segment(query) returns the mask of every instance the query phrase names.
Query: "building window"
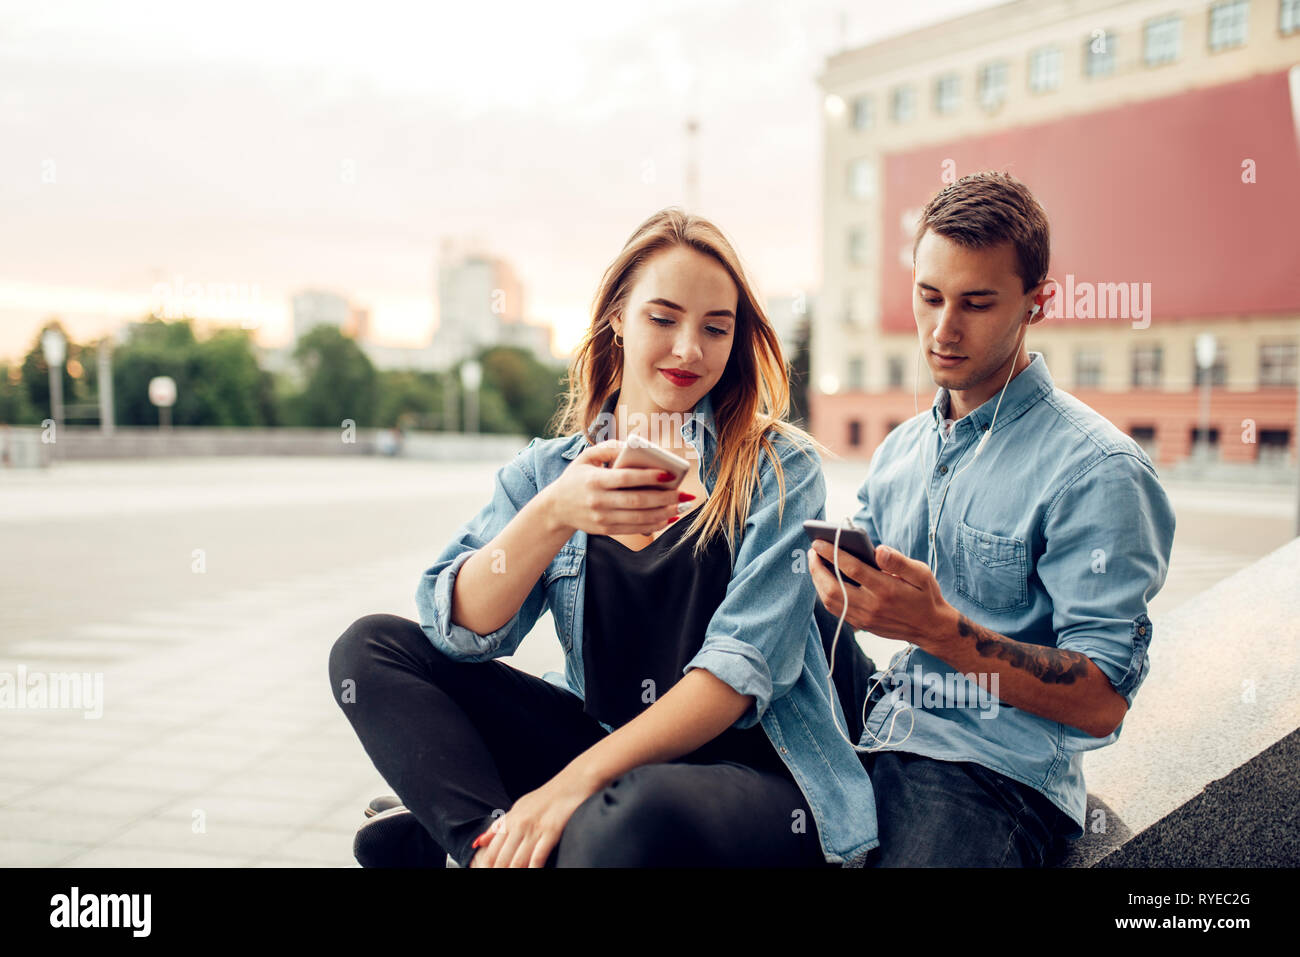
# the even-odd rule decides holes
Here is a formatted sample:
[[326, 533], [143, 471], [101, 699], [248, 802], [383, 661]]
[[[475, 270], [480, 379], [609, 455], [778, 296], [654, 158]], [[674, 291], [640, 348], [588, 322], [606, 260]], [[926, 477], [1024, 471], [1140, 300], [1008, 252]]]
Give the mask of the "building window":
[[1155, 426], [1133, 426], [1128, 433], [1153, 462], [1157, 458], [1156, 431]]
[[1144, 49], [1143, 58], [1146, 66], [1151, 67], [1175, 61], [1179, 55], [1181, 36], [1181, 17], [1175, 14], [1150, 21], [1144, 25]]
[[856, 326], [866, 321], [867, 317], [867, 297], [865, 291], [859, 288], [849, 288], [844, 290], [844, 308], [843, 317], [846, 324]]
[[1195, 427], [1190, 430], [1193, 454], [1208, 459], [1217, 459], [1219, 451], [1219, 428], [1213, 427], [1204, 432], [1200, 427]]
[[858, 420], [850, 420], [848, 423], [848, 446], [857, 448], [861, 446], [861, 422]]
[[1257, 461], [1262, 464], [1286, 465], [1288, 461], [1288, 452], [1290, 441], [1290, 431], [1286, 429], [1273, 429], [1271, 430], [1260, 430], [1258, 437], [1258, 448]]
[[852, 106], [852, 124], [854, 129], [862, 131], [868, 130], [874, 127], [874, 104], [872, 99], [868, 94], [854, 98]]
[[1197, 362], [1194, 345], [1192, 358], [1194, 373], [1194, 384], [1198, 386], [1202, 385], [1208, 372], [1211, 386], [1222, 386], [1226, 384], [1226, 344], [1216, 340], [1216, 352], [1213, 364], [1209, 370], [1203, 370]]
[[1039, 93], [1049, 92], [1060, 88], [1062, 79], [1062, 52], [1059, 47], [1051, 46], [1037, 49], [1031, 52], [1029, 60], [1029, 87], [1031, 92]]
[[887, 387], [892, 389], [903, 388], [904, 366], [904, 359], [898, 356], [890, 356], [887, 360]]
[[848, 243], [848, 255], [850, 264], [860, 266], [866, 264], [868, 257], [868, 241], [867, 232], [864, 227], [854, 227], [849, 230]]
[[1247, 40], [1247, 28], [1249, 12], [1249, 0], [1228, 0], [1212, 5], [1209, 12], [1209, 48], [1212, 52], [1244, 45]]
[[1154, 388], [1161, 386], [1162, 372], [1162, 348], [1158, 346], [1136, 347], [1132, 353], [1132, 386], [1136, 388]]
[[1085, 42], [1084, 57], [1084, 75], [1093, 78], [1112, 75], [1115, 69], [1115, 44], [1118, 36], [1112, 31], [1105, 31], [1091, 37]]
[[1075, 387], [1100, 387], [1103, 379], [1103, 356], [1099, 350], [1081, 349], [1075, 354]]
[[875, 196], [876, 188], [876, 173], [874, 163], [869, 159], [862, 158], [852, 161], [848, 168], [848, 187], [849, 195], [855, 199], [870, 199]]
[[864, 363], [862, 357], [853, 357], [848, 360], [847, 365], [847, 388], [850, 390], [863, 390], [863, 383]]
[[935, 82], [934, 93], [934, 108], [937, 114], [946, 114], [954, 112], [958, 109], [960, 101], [960, 78], [957, 73], [953, 72], [938, 77]]
[[900, 124], [909, 122], [914, 118], [916, 106], [915, 99], [915, 89], [909, 85], [895, 88], [892, 92], [891, 103], [891, 115], [894, 122]]
[[1261, 386], [1297, 386], [1298, 353], [1300, 349], [1295, 342], [1276, 342], [1260, 344], [1259, 379]]
[[1008, 67], [1006, 61], [1000, 61], [983, 65], [979, 69], [977, 77], [978, 94], [981, 107], [989, 111], [995, 110], [1007, 99]]
[[1300, 0], [1281, 0], [1279, 11], [1279, 30], [1282, 35], [1288, 35], [1300, 31]]

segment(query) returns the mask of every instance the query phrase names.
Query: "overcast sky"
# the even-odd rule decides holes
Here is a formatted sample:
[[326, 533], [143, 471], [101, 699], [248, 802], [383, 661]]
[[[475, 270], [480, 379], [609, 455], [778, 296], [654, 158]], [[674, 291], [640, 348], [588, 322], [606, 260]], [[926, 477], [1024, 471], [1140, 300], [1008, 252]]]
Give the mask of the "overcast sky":
[[764, 0], [468, 3], [84, 2], [6, 0], [0, 11], [0, 358], [25, 353], [43, 319], [57, 314], [76, 337], [88, 337], [150, 310], [165, 284], [179, 305], [192, 283], [209, 292], [205, 311], [250, 316], [264, 345], [289, 339], [289, 295], [305, 286], [334, 289], [371, 310], [377, 338], [397, 345], [426, 343], [434, 321], [436, 252], [442, 238], [475, 241], [513, 264], [524, 284], [527, 317], [553, 323], [561, 350], [577, 342], [600, 274], [636, 225], [657, 208], [684, 201], [685, 118], [699, 118], [700, 210], [730, 234], [766, 296], [815, 289], [820, 272], [820, 96], [815, 81], [827, 54], [977, 8], [989, 0], [913, 0], [909, 3]]

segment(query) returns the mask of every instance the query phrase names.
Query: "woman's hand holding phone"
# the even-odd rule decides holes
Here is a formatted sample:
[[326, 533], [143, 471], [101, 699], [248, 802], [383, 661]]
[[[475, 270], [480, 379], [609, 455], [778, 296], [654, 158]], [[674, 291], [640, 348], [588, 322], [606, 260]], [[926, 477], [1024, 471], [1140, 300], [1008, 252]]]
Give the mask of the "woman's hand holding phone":
[[665, 472], [656, 468], [611, 468], [624, 445], [618, 440], [608, 440], [590, 447], [573, 460], [560, 477], [538, 494], [545, 496], [548, 516], [553, 527], [602, 535], [640, 534], [651, 535], [665, 528], [679, 517], [678, 505], [695, 497], [672, 489], [644, 488], [663, 483]]

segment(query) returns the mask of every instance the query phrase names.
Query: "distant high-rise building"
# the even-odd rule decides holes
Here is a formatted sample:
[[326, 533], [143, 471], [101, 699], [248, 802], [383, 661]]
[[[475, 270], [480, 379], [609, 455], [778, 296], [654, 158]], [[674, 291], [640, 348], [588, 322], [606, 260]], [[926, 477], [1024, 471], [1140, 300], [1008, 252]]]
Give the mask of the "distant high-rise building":
[[344, 331], [352, 314], [352, 308], [347, 299], [335, 293], [321, 290], [308, 289], [295, 294], [292, 299], [293, 319], [293, 338], [295, 342], [300, 339], [313, 328], [322, 325], [331, 325]]
[[553, 361], [552, 343], [553, 331], [550, 326], [523, 322], [504, 323], [500, 329], [499, 345], [512, 346], [528, 350], [541, 361]]
[[372, 335], [370, 310], [355, 305], [350, 307], [347, 323], [343, 328], [344, 334], [349, 336], [359, 343], [365, 343], [369, 341]]
[[439, 366], [449, 367], [481, 349], [496, 345], [510, 345], [528, 349], [541, 361], [552, 361], [550, 328], [526, 322], [523, 317], [523, 288], [512, 267], [502, 259], [446, 241], [442, 245], [437, 286], [440, 319], [432, 344]]

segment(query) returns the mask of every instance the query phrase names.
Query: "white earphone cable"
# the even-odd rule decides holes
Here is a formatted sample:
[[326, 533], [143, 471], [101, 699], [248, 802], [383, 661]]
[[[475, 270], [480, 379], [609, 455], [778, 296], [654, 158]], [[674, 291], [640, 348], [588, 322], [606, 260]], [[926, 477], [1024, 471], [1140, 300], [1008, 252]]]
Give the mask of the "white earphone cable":
[[[845, 730], [841, 728], [832, 705], [832, 717], [842, 738], [857, 752], [868, 753], [892, 746], [893, 730], [900, 712], [892, 711], [886, 739], [882, 741], [868, 726], [868, 709], [873, 691], [889, 676], [893, 668], [892, 663], [868, 689], [862, 707], [862, 728], [876, 743], [876, 747], [862, 747], [849, 739]], [[836, 692], [833, 682], [835, 655], [840, 633], [847, 614], [847, 593], [838, 564], [838, 553], [841, 528], [837, 526], [833, 550], [833, 568], [841, 591], [842, 607], [831, 646], [828, 676], [828, 693], [834, 703]], [[910, 706], [899, 700], [912, 722], [904, 738], [897, 743], [901, 746], [910, 736], [915, 723]]]

